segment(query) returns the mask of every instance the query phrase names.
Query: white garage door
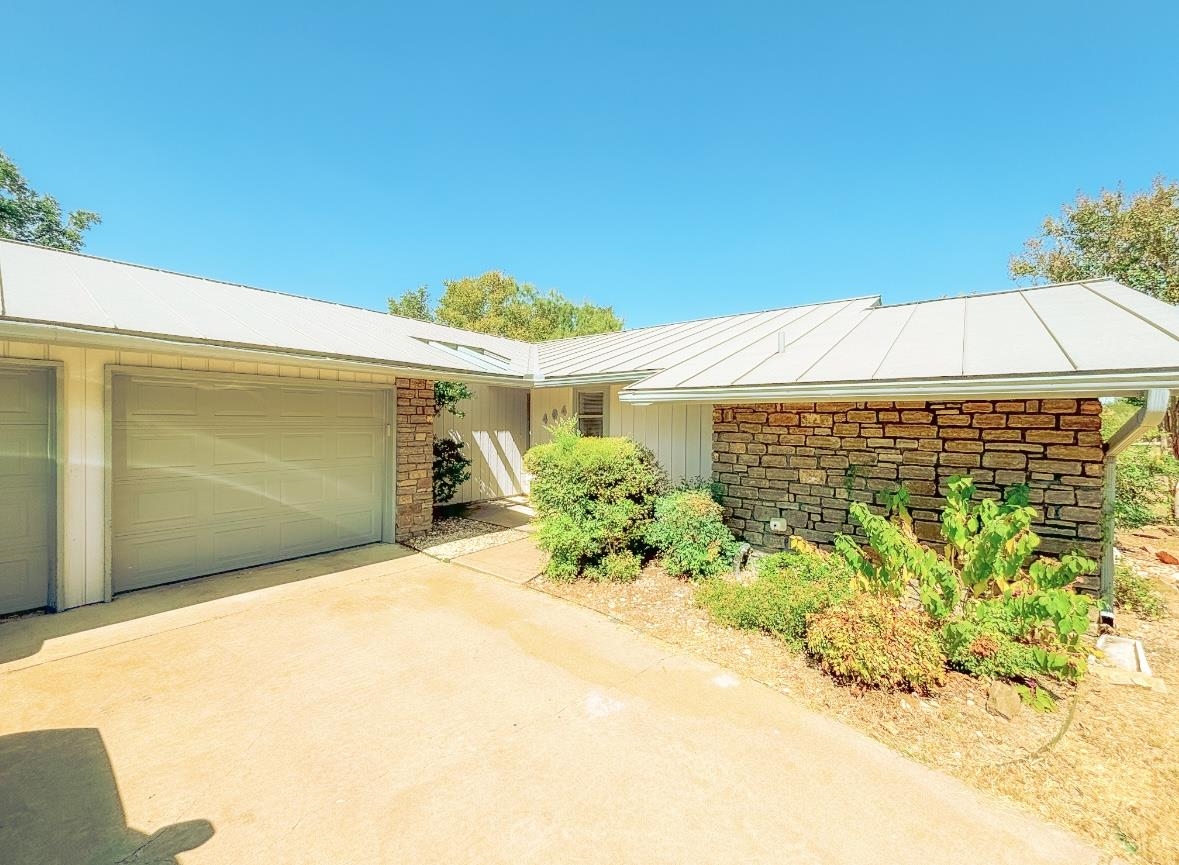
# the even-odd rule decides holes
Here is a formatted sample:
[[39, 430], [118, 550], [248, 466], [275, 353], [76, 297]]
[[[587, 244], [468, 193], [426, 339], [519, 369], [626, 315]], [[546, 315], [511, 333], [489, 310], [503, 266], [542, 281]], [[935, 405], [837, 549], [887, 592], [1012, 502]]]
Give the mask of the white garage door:
[[53, 521], [53, 465], [50, 452], [51, 375], [49, 371], [0, 367], [0, 614], [44, 607], [48, 601]]
[[112, 583], [116, 592], [377, 541], [382, 538], [386, 485], [386, 391], [335, 384], [274, 384], [228, 377], [179, 379], [119, 375], [113, 378], [112, 457]]

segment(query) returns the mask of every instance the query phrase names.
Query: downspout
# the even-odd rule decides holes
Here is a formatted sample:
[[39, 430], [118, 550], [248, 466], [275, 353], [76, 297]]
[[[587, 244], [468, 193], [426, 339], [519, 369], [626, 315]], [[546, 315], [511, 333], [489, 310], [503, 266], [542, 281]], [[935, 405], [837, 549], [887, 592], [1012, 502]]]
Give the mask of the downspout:
[[1100, 589], [1106, 608], [1101, 614], [1101, 623], [1113, 625], [1113, 614], [1115, 562], [1114, 557], [1114, 502], [1116, 494], [1116, 457], [1136, 441], [1147, 429], [1160, 423], [1166, 414], [1170, 399], [1170, 390], [1157, 388], [1146, 390], [1144, 404], [1137, 413], [1122, 425], [1106, 444], [1106, 453], [1104, 465], [1103, 526], [1103, 539], [1100, 581]]

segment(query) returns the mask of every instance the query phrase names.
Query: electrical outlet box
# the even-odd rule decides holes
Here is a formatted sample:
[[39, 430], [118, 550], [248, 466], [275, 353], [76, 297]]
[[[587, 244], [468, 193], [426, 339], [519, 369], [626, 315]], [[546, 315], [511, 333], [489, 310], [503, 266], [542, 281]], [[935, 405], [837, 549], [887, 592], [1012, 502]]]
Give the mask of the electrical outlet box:
[[769, 527], [772, 532], [783, 533], [788, 533], [790, 529], [785, 518], [771, 518], [769, 522]]

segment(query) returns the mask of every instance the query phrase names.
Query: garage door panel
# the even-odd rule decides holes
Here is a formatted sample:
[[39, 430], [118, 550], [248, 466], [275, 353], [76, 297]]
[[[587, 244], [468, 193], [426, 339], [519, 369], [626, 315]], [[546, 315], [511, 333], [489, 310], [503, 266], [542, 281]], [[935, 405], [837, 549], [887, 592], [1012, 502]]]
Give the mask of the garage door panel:
[[371, 460], [379, 454], [381, 447], [381, 437], [379, 431], [348, 431], [336, 433], [336, 457], [342, 459]]
[[212, 464], [217, 467], [258, 467], [264, 465], [271, 460], [272, 440], [264, 432], [243, 434], [222, 434], [210, 433], [212, 448]]
[[134, 473], [157, 472], [164, 469], [191, 469], [198, 464], [198, 435], [194, 433], [127, 433], [124, 447], [115, 446], [113, 455], [116, 472], [120, 467]]
[[278, 454], [280, 461], [284, 462], [294, 462], [315, 461], [324, 459], [328, 452], [327, 440], [330, 434], [326, 432], [287, 433], [280, 436]]
[[183, 578], [201, 567], [198, 555], [200, 541], [197, 531], [191, 529], [170, 534], [120, 537], [112, 541], [112, 560], [119, 563], [117, 591], [144, 587]]
[[132, 380], [127, 383], [121, 411], [116, 412], [114, 421], [126, 421], [170, 415], [177, 415], [192, 418], [198, 415], [198, 389], [195, 385], [167, 384], [141, 380]]
[[262, 474], [236, 476], [216, 485], [210, 492], [212, 517], [217, 518], [228, 517], [239, 518], [263, 515], [272, 505], [273, 495], [269, 488], [269, 476]]
[[46, 605], [47, 596], [49, 560], [47, 547], [34, 549], [8, 549], [0, 560], [0, 611], [14, 612], [32, 609]]
[[372, 501], [380, 494], [381, 476], [379, 472], [368, 466], [346, 466], [339, 469], [335, 475], [335, 497], [337, 502], [344, 503], [354, 503], [358, 501]]
[[213, 560], [210, 566], [214, 571], [223, 571], [255, 564], [260, 560], [265, 561], [269, 551], [277, 546], [277, 530], [273, 525], [265, 521], [253, 521], [237, 525], [227, 526], [210, 532], [211, 547], [213, 552]]
[[0, 501], [0, 539], [6, 551], [17, 546], [34, 547], [47, 545], [49, 541], [49, 522], [46, 517], [52, 505], [51, 491], [42, 487], [19, 491], [6, 486], [4, 493], [4, 499]]
[[238, 418], [246, 418], [250, 417], [265, 418], [271, 414], [270, 401], [270, 389], [263, 386], [246, 387], [241, 385], [216, 389], [206, 388], [200, 391], [200, 416], [214, 419], [231, 417]]
[[375, 532], [379, 532], [379, 521], [380, 515], [368, 509], [351, 512], [341, 512], [336, 524], [338, 540], [344, 543], [362, 543], [364, 538], [370, 537]]
[[50, 425], [53, 377], [46, 369], [0, 368], [0, 615], [46, 606], [49, 596], [55, 503], [56, 499], [53, 481], [53, 463], [50, 450]]
[[116, 513], [116, 518], [130, 530], [158, 530], [160, 523], [182, 521], [189, 525], [200, 516], [198, 491], [189, 484], [178, 486], [156, 486], [145, 489], [132, 491], [122, 499], [126, 502], [126, 508]]
[[381, 421], [383, 417], [383, 401], [379, 391], [354, 391], [352, 392], [340, 392], [338, 399], [338, 415], [342, 418]]
[[[159, 397], [166, 406], [179, 406], [185, 400], [160, 394], [170, 383], [162, 382], [149, 389], [117, 375], [114, 381], [115, 416], [130, 418], [113, 426], [114, 450], [112, 567], [115, 591], [227, 570], [379, 540], [382, 535], [386, 483], [384, 407], [386, 391], [334, 385], [309, 387], [281, 384], [241, 387], [224, 377], [197, 386], [197, 411], [193, 416], [162, 415], [144, 400]], [[127, 400], [140, 401], [134, 412], [119, 404]]]

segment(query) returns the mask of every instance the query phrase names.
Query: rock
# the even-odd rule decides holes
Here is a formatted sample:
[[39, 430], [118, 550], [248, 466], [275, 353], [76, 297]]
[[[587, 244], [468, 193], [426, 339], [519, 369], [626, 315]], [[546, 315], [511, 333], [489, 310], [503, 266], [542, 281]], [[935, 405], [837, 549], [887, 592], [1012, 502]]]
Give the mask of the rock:
[[988, 712], [1008, 720], [1012, 719], [1022, 710], [1022, 702], [1018, 692], [1010, 685], [1004, 682], [996, 681], [991, 683], [988, 690], [986, 707]]
[[1166, 550], [1161, 550], [1156, 553], [1156, 558], [1162, 563], [1170, 565], [1179, 565], [1179, 557], [1178, 557]]

